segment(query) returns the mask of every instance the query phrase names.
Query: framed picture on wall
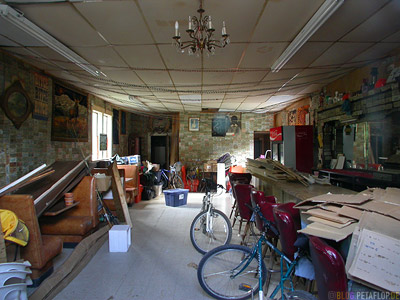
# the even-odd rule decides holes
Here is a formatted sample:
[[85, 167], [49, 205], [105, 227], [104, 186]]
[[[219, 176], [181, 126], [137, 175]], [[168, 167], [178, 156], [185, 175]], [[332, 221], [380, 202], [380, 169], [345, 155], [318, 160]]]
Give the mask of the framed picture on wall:
[[199, 118], [189, 118], [189, 131], [199, 131]]
[[51, 140], [55, 141], [88, 142], [88, 99], [87, 95], [57, 83], [54, 84], [53, 105], [53, 112], [52, 125]]

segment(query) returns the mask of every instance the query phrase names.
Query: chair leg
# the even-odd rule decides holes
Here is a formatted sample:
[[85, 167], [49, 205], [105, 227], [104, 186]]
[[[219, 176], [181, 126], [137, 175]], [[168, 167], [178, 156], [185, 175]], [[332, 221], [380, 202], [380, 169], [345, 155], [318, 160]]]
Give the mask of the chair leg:
[[238, 217], [239, 213], [238, 209], [236, 207], [235, 211], [235, 215], [233, 221], [232, 226], [233, 228]]
[[242, 236], [241, 245], [245, 245], [244, 244], [245, 239], [250, 227], [250, 221], [247, 221], [246, 226], [245, 224], [244, 234]]
[[236, 198], [232, 206], [230, 214], [229, 219], [231, 219], [233, 214], [236, 210]]
[[243, 221], [241, 218], [239, 221], [239, 232], [238, 232], [240, 236], [241, 230], [241, 229]]

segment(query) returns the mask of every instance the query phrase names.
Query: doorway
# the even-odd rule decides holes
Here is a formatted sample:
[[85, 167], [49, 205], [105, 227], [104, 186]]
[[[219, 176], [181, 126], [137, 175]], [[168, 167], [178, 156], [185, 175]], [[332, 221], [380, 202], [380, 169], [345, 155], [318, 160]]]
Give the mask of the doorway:
[[169, 140], [167, 135], [163, 135], [165, 136], [151, 136], [151, 162], [153, 163], [160, 164], [160, 168], [168, 169], [169, 163]]
[[259, 158], [261, 154], [262, 155], [265, 155], [266, 151], [269, 150], [270, 150], [270, 136], [269, 132], [254, 132], [254, 158]]

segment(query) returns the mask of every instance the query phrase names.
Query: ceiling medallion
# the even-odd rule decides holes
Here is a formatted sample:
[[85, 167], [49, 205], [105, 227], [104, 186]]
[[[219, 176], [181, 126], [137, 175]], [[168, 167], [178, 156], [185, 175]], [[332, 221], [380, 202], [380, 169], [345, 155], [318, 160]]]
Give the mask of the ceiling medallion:
[[213, 34], [215, 30], [212, 26], [211, 16], [202, 16], [205, 11], [202, 7], [202, 0], [200, 0], [200, 6], [197, 11], [200, 15], [198, 19], [196, 16], [189, 16], [188, 27], [187, 32], [191, 40], [185, 41], [181, 41], [181, 38], [179, 30], [179, 24], [177, 20], [175, 23], [175, 36], [172, 38], [176, 41], [174, 43], [178, 51], [184, 53], [186, 48], [188, 48], [187, 52], [190, 55], [202, 53], [205, 48], [208, 51], [207, 54], [211, 53], [212, 55], [215, 54], [215, 47], [224, 48], [230, 42], [229, 38], [229, 34], [226, 33], [225, 21], [223, 21], [222, 32], [220, 41], [213, 39]]

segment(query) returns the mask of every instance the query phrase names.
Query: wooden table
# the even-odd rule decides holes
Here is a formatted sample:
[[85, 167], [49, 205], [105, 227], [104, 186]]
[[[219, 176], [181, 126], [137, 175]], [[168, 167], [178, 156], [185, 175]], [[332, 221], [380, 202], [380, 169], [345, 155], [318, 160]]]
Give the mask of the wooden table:
[[260, 190], [263, 191], [268, 195], [273, 195], [277, 198], [279, 203], [294, 202], [299, 202], [318, 195], [325, 194], [329, 192], [333, 194], [355, 194], [356, 192], [351, 190], [331, 185], [312, 184], [307, 187], [298, 182], [289, 182], [285, 180], [274, 180], [264, 177], [261, 179], [257, 178], [257, 174], [252, 174], [255, 179], [255, 187]]

